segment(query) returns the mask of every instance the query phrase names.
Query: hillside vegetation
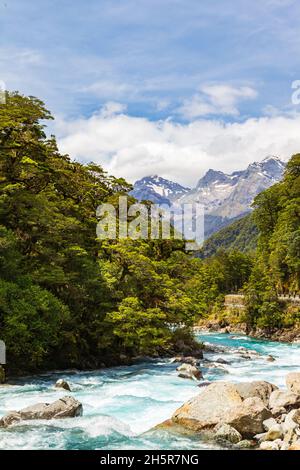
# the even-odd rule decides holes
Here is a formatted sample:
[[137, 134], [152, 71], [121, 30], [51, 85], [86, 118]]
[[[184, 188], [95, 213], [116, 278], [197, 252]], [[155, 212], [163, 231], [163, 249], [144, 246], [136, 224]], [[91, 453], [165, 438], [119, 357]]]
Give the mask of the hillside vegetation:
[[257, 246], [258, 233], [258, 229], [255, 223], [253, 215], [251, 213], [235, 221], [212, 235], [205, 241], [199, 257], [206, 258], [216, 254], [218, 250], [223, 249], [227, 251], [232, 250], [237, 250], [246, 253], [254, 252]]
[[241, 263], [241, 271], [234, 255], [222, 256], [204, 262], [184, 252], [184, 242], [176, 240], [96, 240], [96, 207], [107, 201], [117, 206], [118, 196], [126, 194], [132, 188], [124, 180], [108, 176], [99, 165], [83, 165], [59, 153], [54, 136], [47, 138], [43, 124], [52, 117], [41, 101], [33, 97], [26, 97], [11, 92], [6, 98], [6, 104], [0, 107], [0, 338], [6, 342], [9, 372], [21, 372], [63, 367], [97, 367], [103, 364], [118, 364], [140, 355], [161, 355], [184, 351], [191, 352], [195, 346], [190, 329], [197, 317], [207, 315], [228, 289], [238, 286], [245, 280], [244, 263]]

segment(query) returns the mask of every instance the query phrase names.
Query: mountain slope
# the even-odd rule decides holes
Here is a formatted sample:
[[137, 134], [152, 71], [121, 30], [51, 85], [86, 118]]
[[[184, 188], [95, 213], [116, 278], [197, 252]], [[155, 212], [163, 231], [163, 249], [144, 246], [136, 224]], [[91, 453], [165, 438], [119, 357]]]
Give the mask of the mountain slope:
[[226, 251], [237, 250], [247, 253], [255, 250], [257, 244], [258, 234], [258, 230], [254, 221], [252, 213], [250, 213], [243, 217], [224, 227], [217, 232], [211, 235], [204, 243], [200, 253], [200, 257], [205, 258], [212, 256], [217, 253], [217, 251], [221, 249]]
[[163, 178], [156, 175], [152, 176], [145, 177], [135, 182], [134, 187], [130, 194], [138, 200], [149, 200], [155, 203], [160, 204], [167, 204], [169, 205], [190, 191], [190, 189], [182, 186], [179, 184]]

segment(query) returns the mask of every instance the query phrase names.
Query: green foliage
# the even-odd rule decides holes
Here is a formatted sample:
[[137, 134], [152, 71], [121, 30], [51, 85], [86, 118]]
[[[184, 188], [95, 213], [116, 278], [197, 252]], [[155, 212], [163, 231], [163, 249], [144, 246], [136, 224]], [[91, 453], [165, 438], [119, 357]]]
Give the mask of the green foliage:
[[99, 242], [96, 237], [96, 208], [103, 202], [117, 204], [119, 195], [125, 194], [132, 188], [124, 180], [107, 176], [100, 166], [93, 164], [83, 165], [59, 153], [54, 136], [47, 138], [43, 125], [51, 116], [42, 102], [35, 98], [22, 96], [17, 93], [9, 93], [6, 104], [0, 107], [0, 265], [1, 269], [0, 310], [0, 336], [8, 344], [8, 368], [14, 372], [49, 367], [92, 367], [104, 363], [118, 363], [120, 355], [153, 354], [171, 349], [178, 340], [179, 330], [184, 332], [185, 341], [193, 342], [189, 329], [196, 316], [206, 314], [219, 296], [219, 284], [211, 266], [184, 253], [184, 243], [178, 240], [128, 240]]
[[273, 186], [256, 197], [254, 203], [254, 219], [259, 231], [258, 247], [256, 261], [247, 287], [248, 309], [248, 321], [251, 326], [270, 328], [292, 325], [299, 321], [299, 315], [295, 311], [293, 317], [285, 318], [283, 306], [278, 302], [278, 293], [299, 292], [300, 288], [300, 164], [300, 153], [292, 157], [287, 166], [283, 181]]
[[201, 258], [205, 258], [213, 256], [220, 250], [224, 250], [229, 251], [233, 250], [245, 253], [253, 253], [256, 248], [258, 235], [258, 231], [252, 214], [248, 214], [242, 218], [237, 220], [210, 236], [205, 242], [199, 254]]
[[109, 313], [106, 320], [113, 325], [113, 329], [114, 335], [118, 338], [120, 350], [127, 355], [150, 355], [161, 352], [169, 344], [171, 337], [171, 333], [168, 327], [166, 315], [160, 308], [151, 308], [145, 309], [142, 305], [140, 300], [136, 297], [126, 297], [120, 304], [117, 311]]
[[17, 284], [10, 282], [0, 280], [0, 305], [1, 327], [1, 337], [5, 342], [9, 352], [9, 361], [18, 364], [26, 364], [26, 368], [33, 370], [42, 364], [45, 358], [50, 354], [52, 350], [61, 351], [63, 348], [65, 338], [63, 332], [70, 318], [68, 308], [49, 292], [36, 285], [32, 285], [30, 281], [24, 279]]

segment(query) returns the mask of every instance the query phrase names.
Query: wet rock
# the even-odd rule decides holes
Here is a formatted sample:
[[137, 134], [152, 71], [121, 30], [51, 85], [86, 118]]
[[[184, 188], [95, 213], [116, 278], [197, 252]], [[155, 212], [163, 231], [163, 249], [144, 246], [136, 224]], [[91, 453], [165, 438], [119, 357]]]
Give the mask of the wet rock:
[[241, 441], [242, 437], [240, 433], [235, 429], [231, 426], [227, 424], [224, 424], [217, 427], [215, 435], [215, 439], [218, 441], [224, 441], [224, 440], [229, 442], [235, 444]]
[[195, 366], [195, 367], [199, 365], [200, 364], [200, 360], [197, 358], [190, 356], [177, 356], [173, 358], [171, 362], [175, 362], [189, 364]]
[[300, 372], [290, 372], [286, 377], [286, 384], [288, 389], [292, 392], [300, 395]]
[[275, 411], [282, 408], [286, 409], [290, 409], [297, 408], [300, 406], [300, 395], [297, 394], [289, 391], [286, 391], [276, 390], [271, 393], [269, 400], [269, 408]]
[[244, 382], [236, 384], [236, 388], [243, 399], [254, 397], [258, 397], [263, 401], [265, 405], [268, 405], [270, 396], [273, 391], [278, 388], [276, 386], [268, 382], [264, 381], [255, 381], [251, 382]]
[[66, 390], [67, 391], [71, 391], [71, 390], [70, 386], [67, 381], [63, 379], [59, 379], [59, 381], [58, 379], [55, 385], [55, 388], [60, 389]]
[[189, 364], [183, 364], [176, 369], [179, 372], [178, 376], [182, 378], [192, 379], [195, 380], [200, 380], [203, 376], [201, 370], [194, 366]]
[[50, 404], [46, 403], [40, 403], [23, 409], [19, 411], [15, 411], [10, 413], [0, 420], [0, 426], [5, 427], [16, 422], [21, 420], [50, 419], [55, 419], [75, 417], [82, 415], [82, 404], [78, 401], [72, 397], [66, 396]]
[[272, 355], [268, 355], [270, 356], [267, 356], [266, 360], [269, 362], [274, 362], [276, 360]]
[[3, 427], [7, 427], [11, 425], [15, 424], [20, 421], [21, 421], [21, 417], [19, 413], [15, 411], [13, 411], [9, 413], [1, 419], [0, 420], [0, 428]]
[[230, 363], [226, 360], [222, 358], [219, 358], [215, 360], [216, 363], [221, 364], [228, 364]]

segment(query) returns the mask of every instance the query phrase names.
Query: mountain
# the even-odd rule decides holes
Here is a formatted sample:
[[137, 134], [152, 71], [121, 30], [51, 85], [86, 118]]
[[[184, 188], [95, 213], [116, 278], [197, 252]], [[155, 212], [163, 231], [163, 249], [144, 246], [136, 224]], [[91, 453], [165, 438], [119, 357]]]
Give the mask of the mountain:
[[236, 220], [247, 214], [251, 209], [251, 205], [256, 195], [281, 180], [285, 169], [285, 163], [275, 156], [270, 156], [259, 162], [255, 162], [249, 165], [245, 170], [241, 170], [228, 174], [218, 170], [210, 169], [207, 172], [198, 182], [195, 188], [189, 189], [178, 184], [158, 176], [149, 176], [137, 181], [131, 194], [139, 200], [150, 200], [155, 203], [174, 204], [199, 203], [204, 205], [205, 215], [205, 238]]
[[214, 255], [221, 249], [225, 251], [236, 250], [247, 253], [255, 250], [256, 248], [258, 236], [258, 229], [253, 218], [253, 213], [250, 213], [245, 216], [235, 221], [224, 227], [206, 239], [199, 253], [200, 258], [206, 258]]
[[169, 205], [174, 202], [181, 198], [182, 196], [190, 191], [190, 189], [182, 186], [179, 184], [155, 175], [151, 176], [147, 176], [135, 182], [133, 189], [130, 194], [140, 201], [143, 200], [149, 200], [155, 203], [160, 204], [167, 204]]
[[245, 171], [236, 171], [229, 175], [222, 172], [210, 169], [199, 181], [196, 187], [179, 200], [182, 203], [187, 203], [196, 202], [204, 204], [205, 213], [227, 219], [232, 219], [248, 212], [255, 196], [262, 191], [280, 180], [283, 175], [285, 164], [278, 157], [267, 157], [261, 162], [255, 162], [249, 165]]

